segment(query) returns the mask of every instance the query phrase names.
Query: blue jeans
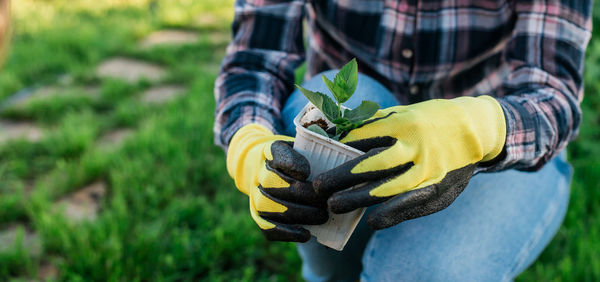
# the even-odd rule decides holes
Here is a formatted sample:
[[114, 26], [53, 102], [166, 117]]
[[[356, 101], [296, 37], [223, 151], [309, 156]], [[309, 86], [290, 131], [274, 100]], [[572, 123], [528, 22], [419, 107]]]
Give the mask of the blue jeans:
[[[303, 261], [302, 274], [307, 281], [355, 281], [359, 278], [364, 281], [502, 281], [511, 280], [528, 267], [539, 255], [560, 227], [567, 210], [572, 169], [566, 161], [565, 151], [536, 172], [524, 172], [510, 170], [494, 173], [482, 173], [474, 176], [462, 194], [447, 208], [435, 214], [407, 221], [387, 229], [374, 231], [362, 220], [343, 251], [339, 252], [322, 246], [313, 239], [306, 243], [298, 244], [298, 250]], [[361, 74], [355, 95], [345, 105], [356, 107], [363, 99], [377, 102], [384, 108], [399, 104], [390, 92], [377, 82]], [[292, 120], [307, 102], [306, 98], [296, 90], [287, 101], [283, 111], [284, 125], [289, 135], [294, 137], [295, 131]], [[310, 90], [329, 93], [319, 75], [304, 83], [304, 87]], [[329, 71], [323, 74], [332, 79], [335, 72]]]

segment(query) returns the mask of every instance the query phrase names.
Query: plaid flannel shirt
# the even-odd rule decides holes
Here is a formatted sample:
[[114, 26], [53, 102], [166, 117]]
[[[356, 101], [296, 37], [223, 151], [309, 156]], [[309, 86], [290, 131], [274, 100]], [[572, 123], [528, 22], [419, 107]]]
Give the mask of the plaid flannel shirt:
[[[216, 144], [226, 148], [230, 139], [239, 128], [250, 123], [261, 123], [276, 133], [282, 132], [280, 112], [293, 87], [295, 69], [306, 60], [308, 78], [324, 70], [339, 68], [353, 57], [359, 61], [359, 71], [373, 77], [390, 89], [403, 105], [431, 99], [464, 96], [490, 95], [496, 97], [505, 112], [507, 130], [505, 149], [496, 162], [482, 170], [500, 170], [510, 168], [525, 170], [539, 169], [576, 137], [581, 119], [580, 105], [583, 95], [582, 75], [585, 49], [591, 36], [591, 0], [510, 1], [494, 0], [423, 1], [418, 0], [236, 0], [232, 39], [215, 85], [215, 95], [217, 103], [214, 131]], [[307, 19], [308, 51], [304, 46], [303, 19]]]

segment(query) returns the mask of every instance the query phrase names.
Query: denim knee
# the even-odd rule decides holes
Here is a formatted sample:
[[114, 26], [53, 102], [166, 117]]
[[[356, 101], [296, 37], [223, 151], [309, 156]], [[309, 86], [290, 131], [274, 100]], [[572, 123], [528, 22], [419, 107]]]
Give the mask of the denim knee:
[[463, 192], [448, 208], [434, 214], [404, 222], [390, 228], [378, 231], [372, 237], [363, 256], [363, 268], [362, 279], [368, 281], [502, 281], [511, 280], [534, 261], [550, 241], [560, 226], [568, 206], [570, 175], [570, 169], [563, 156], [554, 159], [539, 171], [532, 173], [509, 170], [500, 172], [475, 175]]
[[[409, 246], [403, 249], [390, 246], [391, 241], [395, 240], [394, 235], [399, 231], [382, 230], [375, 233], [368, 245], [363, 256], [363, 270], [361, 274], [361, 281], [492, 281], [502, 276], [500, 271], [505, 268], [499, 267], [492, 261], [475, 256], [465, 251], [460, 243], [455, 245], [450, 244], [446, 245], [441, 249], [435, 250], [425, 247], [427, 243], [421, 244], [417, 243], [413, 247]], [[391, 228], [402, 228], [399, 226]]]

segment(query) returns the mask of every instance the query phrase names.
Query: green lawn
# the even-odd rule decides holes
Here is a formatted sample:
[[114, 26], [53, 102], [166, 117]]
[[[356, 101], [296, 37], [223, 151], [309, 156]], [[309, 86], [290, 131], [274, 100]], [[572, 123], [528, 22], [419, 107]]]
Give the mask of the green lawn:
[[[52, 99], [34, 98], [24, 105], [10, 107], [0, 112], [0, 120], [30, 121], [43, 128], [45, 133], [39, 141], [15, 140], [0, 144], [0, 231], [16, 225], [23, 226], [13, 246], [0, 249], [0, 280], [36, 278], [41, 266], [57, 266], [59, 280], [247, 280], [300, 280], [300, 260], [293, 244], [267, 242], [249, 217], [246, 198], [237, 191], [226, 173], [223, 151], [213, 145], [212, 127], [214, 106], [213, 87], [217, 69], [224, 52], [229, 26], [233, 12], [232, 1], [184, 0], [116, 0], [104, 1], [82, 0], [17, 0], [13, 2], [16, 33], [8, 60], [0, 74], [0, 101], [18, 91], [33, 86], [58, 85], [60, 95], [53, 95]], [[600, 279], [600, 198], [600, 99], [600, 36], [592, 40], [587, 56], [585, 114], [579, 139], [569, 147], [569, 157], [575, 168], [570, 208], [564, 225], [539, 260], [519, 278], [524, 281], [557, 280], [593, 281]], [[135, 83], [98, 77], [95, 70], [102, 61], [115, 56], [134, 58], [157, 64], [166, 70], [166, 75], [158, 82], [143, 80]], [[108, 187], [96, 220], [78, 222], [70, 221], [54, 203], [80, 188], [102, 180]], [[167, 28], [195, 31], [201, 38], [197, 43], [175, 46], [161, 46], [149, 49], [140, 48], [138, 42], [153, 31]], [[164, 105], [150, 105], [140, 102], [140, 94], [155, 85], [173, 84], [185, 87], [185, 94]], [[107, 149], [98, 145], [98, 140], [117, 129], [128, 129], [132, 134], [119, 147]], [[41, 246], [37, 252], [30, 252], [25, 233], [36, 233]], [[89, 96], [85, 89], [96, 88], [97, 96]], [[600, 22], [600, 8], [596, 8], [597, 18]]]

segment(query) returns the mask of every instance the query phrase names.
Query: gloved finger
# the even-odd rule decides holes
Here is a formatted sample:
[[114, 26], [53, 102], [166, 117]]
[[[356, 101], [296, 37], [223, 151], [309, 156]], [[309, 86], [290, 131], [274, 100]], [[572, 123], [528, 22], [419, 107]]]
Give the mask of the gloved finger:
[[299, 242], [303, 243], [308, 241], [310, 239], [311, 235], [309, 231], [299, 226], [296, 226], [284, 224], [277, 224], [274, 228], [265, 230], [266, 229], [261, 229], [262, 233], [268, 240], [273, 241]]
[[367, 216], [367, 221], [372, 228], [379, 229], [390, 227], [404, 221], [432, 214], [446, 208], [460, 195], [467, 185], [474, 171], [475, 165], [471, 165], [454, 171], [449, 172], [444, 179], [440, 183], [431, 185], [427, 187], [410, 191], [396, 196], [382, 204]]
[[293, 149], [293, 142], [275, 141], [271, 145], [266, 151], [267, 163], [271, 168], [278, 170], [291, 177], [300, 180], [306, 180], [310, 174], [310, 166], [308, 160], [298, 152]]
[[331, 211], [335, 213], [343, 213], [348, 212], [360, 207], [365, 207], [383, 202], [393, 196], [408, 190], [408, 189], [416, 186], [422, 180], [422, 170], [415, 166], [402, 174], [386, 178], [358, 187], [349, 189], [335, 193], [328, 200], [328, 205]]
[[[389, 180], [382, 183], [378, 186], [373, 188], [370, 193], [374, 196], [382, 197], [393, 196], [412, 190], [418, 189], [429, 185], [421, 185], [426, 182], [430, 180], [426, 178], [427, 171], [425, 170], [425, 166], [416, 164], [406, 171], [405, 172], [394, 177]], [[442, 177], [440, 178], [439, 183], [441, 181]]]
[[[322, 208], [326, 208], [326, 204], [327, 198], [325, 197], [318, 196], [314, 190], [311, 182], [296, 180], [278, 171], [271, 168], [267, 164], [267, 170], [269, 174], [262, 178], [259, 179], [259, 183], [263, 190], [264, 191], [275, 198], [290, 202], [308, 205]], [[269, 179], [271, 177], [275, 177], [287, 184], [287, 187], [273, 186], [274, 181]]]
[[[280, 223], [299, 224], [305, 224], [312, 225], [325, 223], [328, 219], [328, 213], [326, 209], [320, 208], [289, 202], [273, 197], [264, 191], [262, 187], [259, 187], [261, 195], [256, 202], [256, 209], [261, 217]], [[262, 205], [268, 201], [274, 202], [286, 208], [282, 210], [276, 210], [272, 209], [267, 205]], [[268, 200], [264, 199], [268, 197]]]
[[377, 230], [387, 228], [407, 220], [430, 214], [439, 210], [436, 210], [438, 198], [435, 189], [434, 185], [423, 188], [410, 191], [396, 196], [385, 202], [378, 207], [367, 216], [367, 221], [370, 226]]
[[370, 191], [375, 187], [380, 185], [389, 179], [385, 179], [379, 181], [360, 184], [354, 187], [332, 194], [327, 201], [327, 205], [332, 212], [337, 214], [346, 213], [361, 207], [366, 207], [383, 202], [391, 197], [377, 197], [370, 195]]
[[363, 152], [367, 152], [372, 149], [377, 148], [390, 147], [394, 145], [397, 141], [397, 139], [390, 136], [379, 136], [375, 137], [364, 139], [357, 140], [344, 143], [347, 145]]
[[387, 120], [392, 117], [396, 112], [382, 113], [377, 112], [376, 117], [373, 117], [365, 122], [354, 129], [344, 133], [340, 137], [340, 142], [345, 143], [363, 139], [367, 139], [372, 137], [381, 136], [386, 136], [388, 132], [387, 125], [379, 121]]
[[269, 163], [265, 163], [263, 169], [258, 172], [258, 181], [263, 187], [274, 188], [288, 188], [290, 185], [290, 181], [291, 177], [283, 177], [285, 176], [282, 172], [278, 172], [278, 171], [270, 167]]
[[263, 218], [259, 216], [255, 208], [252, 198], [250, 200], [250, 212], [253, 219], [257, 224], [266, 238], [271, 241], [305, 242], [309, 240], [311, 235], [309, 231], [299, 226], [295, 226], [291, 225], [276, 223]]
[[[417, 158], [418, 151], [401, 142], [395, 142], [395, 144], [390, 147], [385, 148], [377, 154], [370, 155], [351, 168], [351, 172], [354, 174], [360, 174], [368, 172], [379, 171], [391, 169], [401, 164], [412, 162]], [[376, 148], [375, 150], [379, 150], [383, 148]]]
[[398, 175], [403, 173], [413, 165], [413, 162], [400, 164], [392, 168], [360, 173], [353, 173], [351, 172], [355, 166], [366, 159], [384, 152], [387, 148], [377, 148], [369, 151], [365, 154], [347, 162], [337, 167], [316, 176], [313, 180], [313, 187], [318, 195], [327, 197], [332, 194], [359, 184], [371, 181], [375, 181]]

